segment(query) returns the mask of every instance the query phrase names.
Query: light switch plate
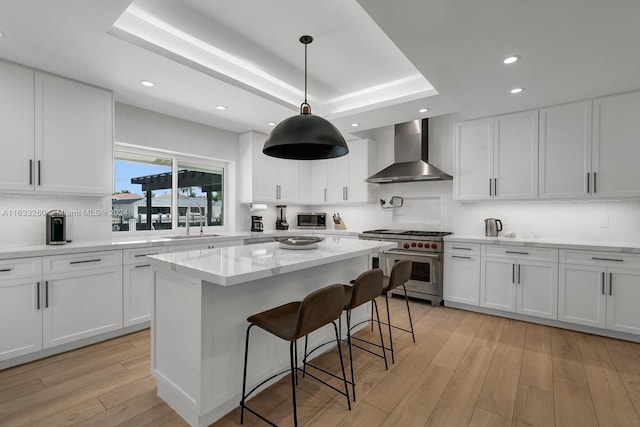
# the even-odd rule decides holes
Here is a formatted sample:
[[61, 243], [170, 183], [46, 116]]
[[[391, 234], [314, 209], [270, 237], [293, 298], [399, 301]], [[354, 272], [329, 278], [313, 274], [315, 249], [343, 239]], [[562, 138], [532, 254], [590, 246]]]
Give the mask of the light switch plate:
[[608, 216], [601, 216], [599, 220], [599, 228], [608, 228], [609, 226], [609, 220]]

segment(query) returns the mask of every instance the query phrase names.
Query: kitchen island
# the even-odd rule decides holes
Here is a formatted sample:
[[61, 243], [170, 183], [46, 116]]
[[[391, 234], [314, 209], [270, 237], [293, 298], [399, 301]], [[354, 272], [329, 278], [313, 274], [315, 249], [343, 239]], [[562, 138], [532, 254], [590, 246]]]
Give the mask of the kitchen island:
[[[240, 403], [246, 317], [288, 302], [301, 300], [312, 291], [334, 283], [345, 283], [370, 268], [369, 255], [394, 247], [394, 243], [348, 239], [326, 239], [314, 248], [302, 250], [285, 249], [278, 243], [270, 243], [164, 254], [149, 257], [155, 274], [153, 313], [152, 319], [151, 370], [157, 381], [158, 395], [193, 426], [205, 426], [220, 418]], [[258, 329], [252, 334], [247, 383], [250, 388], [271, 375], [288, 367], [288, 343]], [[333, 339], [333, 331], [324, 327], [309, 337], [309, 347]], [[353, 323], [366, 319], [369, 309], [367, 305], [353, 312]], [[299, 342], [299, 354], [303, 354], [303, 342]]]

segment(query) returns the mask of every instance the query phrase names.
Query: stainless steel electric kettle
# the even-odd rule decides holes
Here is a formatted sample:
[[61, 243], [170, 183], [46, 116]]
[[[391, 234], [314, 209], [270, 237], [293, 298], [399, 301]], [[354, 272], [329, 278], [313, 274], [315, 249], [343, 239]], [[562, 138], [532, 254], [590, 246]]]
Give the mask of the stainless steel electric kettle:
[[500, 219], [492, 218], [488, 218], [484, 220], [485, 222], [485, 236], [492, 237], [497, 237], [499, 232], [503, 229], [501, 220]]

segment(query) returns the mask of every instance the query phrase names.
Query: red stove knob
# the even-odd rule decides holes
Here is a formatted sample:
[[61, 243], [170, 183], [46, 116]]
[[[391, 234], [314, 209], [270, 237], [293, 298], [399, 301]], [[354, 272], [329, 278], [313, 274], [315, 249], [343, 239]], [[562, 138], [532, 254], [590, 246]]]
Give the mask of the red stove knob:
[[431, 246], [432, 249], [437, 249], [437, 245], [436, 243], [432, 243]]
[[413, 242], [410, 244], [412, 245], [410, 246], [415, 248], [417, 246], [415, 242]]
[[419, 243], [417, 244], [418, 248], [422, 248], [423, 247], [423, 243]]
[[408, 243], [404, 243], [403, 248], [408, 249], [410, 247]]

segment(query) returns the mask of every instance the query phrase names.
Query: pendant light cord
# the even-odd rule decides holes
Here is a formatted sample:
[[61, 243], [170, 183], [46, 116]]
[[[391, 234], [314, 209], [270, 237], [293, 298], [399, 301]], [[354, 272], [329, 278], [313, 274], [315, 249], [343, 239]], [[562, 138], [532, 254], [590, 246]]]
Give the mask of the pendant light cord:
[[305, 95], [304, 102], [305, 104], [309, 103], [307, 101], [307, 44], [304, 45], [305, 49], [305, 75], [304, 73], [305, 79]]

